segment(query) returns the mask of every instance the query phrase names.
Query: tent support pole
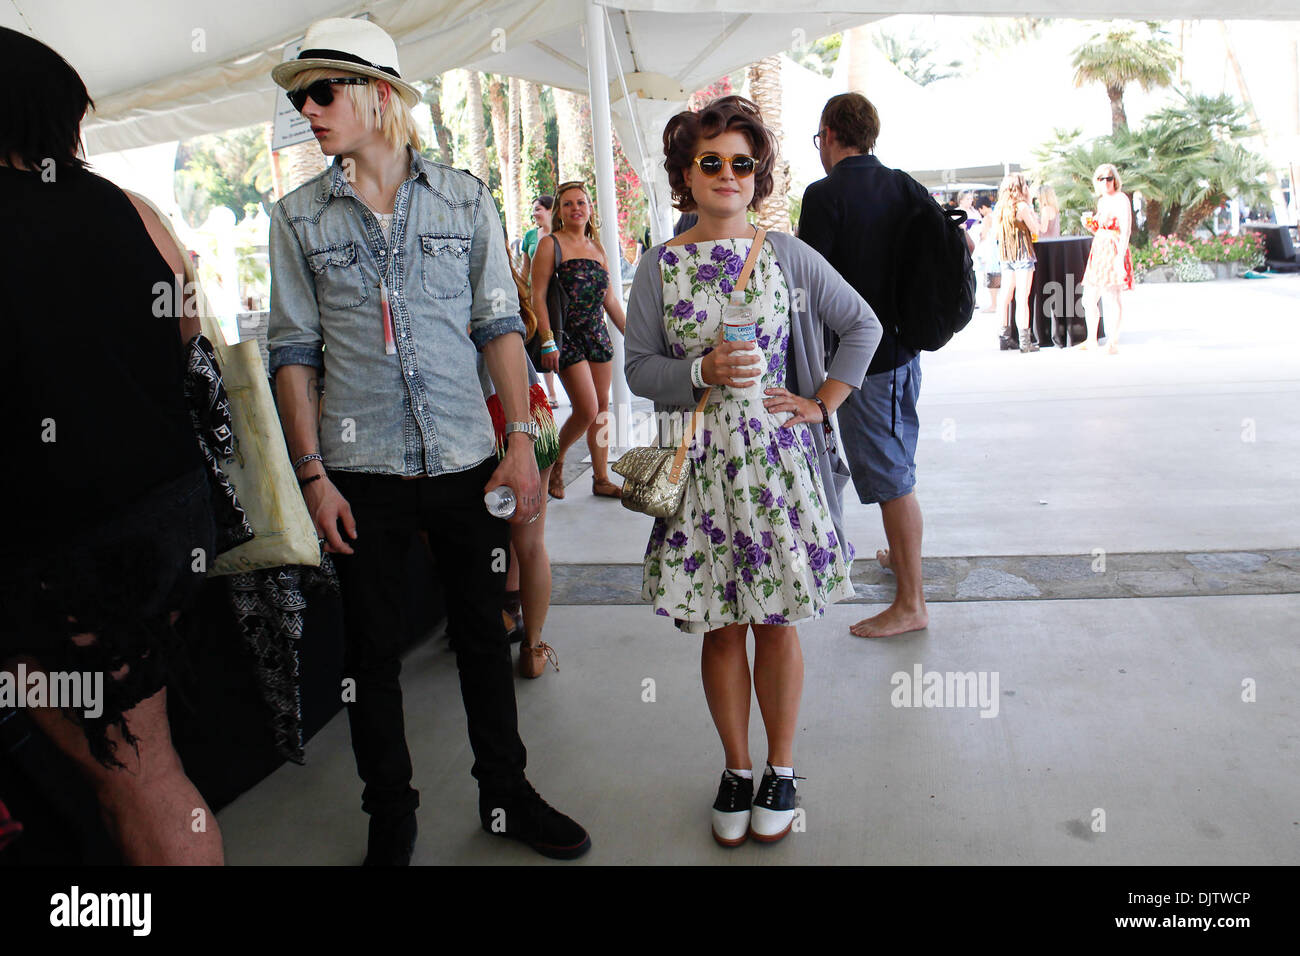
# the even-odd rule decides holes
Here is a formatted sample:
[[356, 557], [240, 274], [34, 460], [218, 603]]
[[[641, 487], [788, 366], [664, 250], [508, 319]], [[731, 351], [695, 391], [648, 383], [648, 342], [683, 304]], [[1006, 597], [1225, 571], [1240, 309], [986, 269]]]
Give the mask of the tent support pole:
[[[602, 244], [605, 250], [611, 285], [622, 300], [621, 258], [614, 174], [614, 159], [603, 10], [592, 0], [586, 0], [586, 24], [585, 35], [593, 137], [593, 153], [596, 181], [597, 207], [600, 211]], [[611, 418], [607, 432], [611, 447], [628, 448], [631, 396], [624, 372], [624, 338], [615, 331], [611, 336], [613, 345]]]

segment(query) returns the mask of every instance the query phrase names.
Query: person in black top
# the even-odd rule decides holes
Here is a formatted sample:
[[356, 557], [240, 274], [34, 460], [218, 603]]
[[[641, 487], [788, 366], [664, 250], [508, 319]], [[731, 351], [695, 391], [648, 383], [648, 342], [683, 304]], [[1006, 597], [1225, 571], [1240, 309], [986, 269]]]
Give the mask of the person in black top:
[[218, 823], [184, 772], [170, 740], [164, 693], [177, 642], [172, 621], [201, 584], [215, 538], [203, 461], [184, 398], [179, 251], [167, 262], [131, 200], [113, 184], [89, 172], [78, 157], [80, 120], [92, 104], [82, 79], [56, 52], [24, 34], [0, 28], [0, 56], [25, 82], [22, 94], [5, 98], [0, 111], [0, 258], [6, 269], [0, 355], [0, 442], [7, 463], [0, 471], [0, 498], [6, 505], [6, 533], [0, 548], [0, 669], [11, 675], [31, 670], [85, 675], [83, 707], [32, 706], [29, 716], [86, 774], [96, 791], [110, 835], [127, 863], [221, 863], [222, 849]]
[[[919, 425], [916, 409], [921, 377], [919, 354], [903, 345], [895, 334], [897, 321], [890, 299], [897, 230], [911, 198], [933, 201], [926, 189], [902, 171], [886, 168], [872, 152], [881, 126], [875, 107], [859, 93], [833, 96], [824, 107], [815, 139], [827, 177], [808, 185], [803, 198], [797, 236], [822, 254], [873, 308], [885, 330], [860, 389], [855, 389], [837, 413], [854, 486], [863, 504], [879, 503], [889, 549], [876, 551], [880, 565], [893, 570], [897, 580], [896, 598], [887, 609], [852, 626], [851, 633], [864, 637], [881, 637], [923, 628], [929, 623], [921, 583], [922, 515], [915, 496], [915, 451]], [[833, 352], [836, 342], [830, 340], [827, 352]]]

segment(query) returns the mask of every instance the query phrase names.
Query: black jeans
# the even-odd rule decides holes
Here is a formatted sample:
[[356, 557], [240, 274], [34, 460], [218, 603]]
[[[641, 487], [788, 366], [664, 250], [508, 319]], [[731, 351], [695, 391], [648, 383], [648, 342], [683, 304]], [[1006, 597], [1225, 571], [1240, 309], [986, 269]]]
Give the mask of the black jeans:
[[369, 814], [401, 814], [418, 807], [419, 793], [410, 786], [412, 766], [405, 738], [399, 661], [406, 566], [412, 532], [426, 530], [440, 579], [429, 582], [444, 591], [449, 641], [456, 657], [474, 762], [472, 772], [483, 791], [501, 792], [523, 783], [526, 752], [518, 733], [511, 652], [501, 613], [509, 542], [509, 524], [488, 514], [483, 502], [483, 487], [496, 467], [495, 455], [467, 472], [408, 480], [397, 476], [332, 471], [328, 476], [351, 506], [357, 529], [353, 555], [335, 555], [345, 619], [345, 676], [355, 680], [355, 700], [347, 705], [358, 773], [365, 783], [362, 808]]

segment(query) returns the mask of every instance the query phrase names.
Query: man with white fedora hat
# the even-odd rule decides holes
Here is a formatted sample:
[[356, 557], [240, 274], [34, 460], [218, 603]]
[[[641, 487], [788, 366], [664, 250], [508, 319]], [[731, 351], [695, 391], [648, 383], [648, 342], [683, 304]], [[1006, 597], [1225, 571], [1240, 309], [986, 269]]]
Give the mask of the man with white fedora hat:
[[[286, 439], [305, 499], [326, 549], [337, 556], [345, 616], [345, 684], [354, 753], [364, 785], [363, 808], [371, 815], [367, 864], [408, 864], [415, 843], [418, 792], [412, 788], [399, 678], [403, 595], [413, 534], [424, 530], [434, 553], [447, 608], [448, 635], [457, 658], [483, 829], [521, 841], [552, 858], [570, 859], [585, 853], [591, 842], [583, 827], [546, 804], [524, 777], [526, 753], [518, 733], [510, 650], [502, 619], [509, 524], [487, 513], [482, 495], [503, 484], [513, 489], [518, 505], [510, 523], [530, 522], [540, 510], [542, 492], [532, 445], [538, 432], [529, 412], [522, 320], [497, 210], [487, 186], [469, 173], [423, 159], [410, 113], [420, 93], [400, 76], [395, 43], [380, 27], [363, 19], [325, 19], [309, 27], [299, 56], [271, 72], [334, 162], [328, 170], [284, 197], [273, 209], [270, 244], [273, 283], [268, 345]], [[508, 444], [501, 461], [475, 369], [480, 350], [506, 412]]]

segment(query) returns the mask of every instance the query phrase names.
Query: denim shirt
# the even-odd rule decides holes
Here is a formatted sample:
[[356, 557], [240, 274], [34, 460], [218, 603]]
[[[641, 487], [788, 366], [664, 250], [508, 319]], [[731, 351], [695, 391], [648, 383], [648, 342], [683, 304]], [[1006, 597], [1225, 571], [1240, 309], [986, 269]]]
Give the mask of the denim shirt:
[[[285, 196], [273, 209], [269, 245], [272, 285], [268, 338], [271, 376], [283, 365], [305, 365], [325, 370], [319, 437], [327, 468], [407, 476], [452, 473], [472, 468], [494, 452], [494, 434], [476, 372], [477, 351], [498, 335], [525, 331], [497, 211], [488, 188], [472, 174], [426, 160], [408, 148], [410, 175], [398, 188], [389, 241], [374, 215], [355, 193], [338, 158], [327, 171]], [[381, 302], [381, 274], [388, 293], [397, 354], [386, 354]]]

